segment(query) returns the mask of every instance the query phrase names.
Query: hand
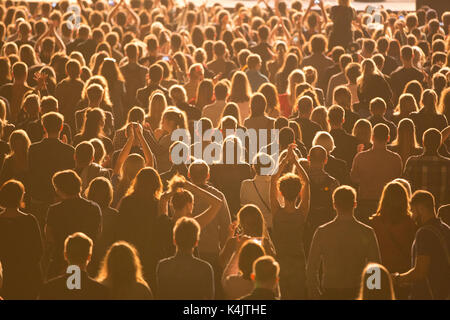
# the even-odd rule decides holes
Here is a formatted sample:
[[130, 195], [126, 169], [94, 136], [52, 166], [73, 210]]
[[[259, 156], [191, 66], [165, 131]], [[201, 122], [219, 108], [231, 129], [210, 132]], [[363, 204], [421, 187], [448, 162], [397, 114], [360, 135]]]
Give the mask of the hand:
[[37, 87], [39, 90], [42, 89], [46, 89], [47, 87], [47, 81], [48, 75], [43, 73], [37, 72], [34, 75], [34, 79], [37, 83]]
[[364, 151], [365, 146], [363, 145], [365, 144], [359, 144], [357, 147], [357, 153], [359, 153], [363, 151]]
[[219, 73], [212, 78], [214, 79], [212, 79], [214, 84], [216, 84], [222, 76], [223, 75], [221, 71], [220, 73]]
[[133, 127], [133, 123], [131, 123], [127, 126], [126, 131], [128, 140], [129, 140], [133, 141], [135, 137], [135, 135], [134, 131], [135, 131]]
[[135, 123], [134, 121], [133, 126], [134, 135], [138, 137], [143, 137], [143, 128], [141, 124], [136, 122]]

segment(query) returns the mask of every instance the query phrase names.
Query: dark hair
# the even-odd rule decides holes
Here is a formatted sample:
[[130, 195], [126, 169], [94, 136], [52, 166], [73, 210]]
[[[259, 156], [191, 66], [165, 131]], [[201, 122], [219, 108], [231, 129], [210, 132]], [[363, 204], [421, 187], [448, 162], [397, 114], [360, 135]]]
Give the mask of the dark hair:
[[296, 175], [292, 173], [288, 173], [279, 178], [278, 183], [278, 188], [284, 198], [289, 201], [295, 201], [298, 197], [301, 190], [302, 186], [300, 178]]
[[18, 208], [22, 206], [23, 198], [25, 191], [24, 185], [20, 181], [11, 179], [7, 181], [1, 186], [0, 191], [0, 207], [5, 208]]
[[110, 206], [112, 201], [113, 195], [113, 189], [111, 183], [107, 178], [103, 177], [95, 177], [90, 183], [85, 193], [87, 198], [88, 199], [95, 202], [102, 208], [106, 208]]
[[373, 139], [382, 142], [387, 142], [389, 139], [390, 130], [388, 126], [386, 124], [382, 123], [377, 123], [373, 128]]
[[176, 245], [178, 248], [186, 250], [194, 248], [199, 238], [200, 234], [200, 227], [198, 223], [195, 219], [185, 217], [181, 217], [183, 218], [178, 219], [173, 230], [174, 238]]
[[52, 182], [55, 189], [60, 191], [69, 196], [74, 196], [80, 193], [82, 184], [81, 179], [75, 171], [71, 170], [63, 170], [65, 171], [60, 171], [54, 174], [52, 178]]
[[336, 208], [344, 210], [352, 210], [356, 201], [356, 192], [354, 188], [346, 185], [339, 187], [335, 189], [332, 196], [333, 200], [333, 202]]
[[54, 134], [59, 133], [62, 129], [64, 121], [64, 117], [60, 113], [54, 112], [50, 112], [45, 114], [42, 118], [42, 124], [46, 132], [50, 134]]
[[256, 117], [264, 115], [267, 103], [265, 98], [263, 94], [259, 93], [255, 93], [251, 96], [250, 103], [251, 113], [251, 117]]
[[82, 264], [86, 263], [89, 257], [92, 253], [93, 242], [88, 236], [80, 232], [78, 232], [68, 236], [65, 240], [64, 245], [64, 251], [67, 257], [68, 262], [71, 264]]
[[263, 247], [252, 240], [247, 240], [240, 249], [239, 254], [239, 258], [238, 265], [239, 269], [242, 273], [242, 278], [246, 280], [250, 280], [251, 278], [252, 269], [254, 261], [258, 258], [265, 255], [265, 251]]

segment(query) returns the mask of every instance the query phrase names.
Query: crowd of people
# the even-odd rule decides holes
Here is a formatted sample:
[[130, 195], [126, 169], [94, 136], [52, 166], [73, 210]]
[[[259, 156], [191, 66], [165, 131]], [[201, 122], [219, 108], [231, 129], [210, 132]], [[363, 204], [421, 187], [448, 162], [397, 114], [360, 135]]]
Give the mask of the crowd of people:
[[[450, 13], [424, 6], [413, 12], [394, 12], [381, 7], [376, 10], [356, 11], [348, 0], [295, 2], [258, 0], [248, 8], [238, 1], [232, 10], [217, 3], [176, 3], [172, 0], [63, 0], [54, 2], [4, 0], [0, 5], [0, 297], [4, 299], [254, 299], [448, 299], [450, 294]], [[81, 270], [80, 288], [69, 288], [70, 270]], [[259, 133], [256, 140], [237, 133], [253, 130]]]

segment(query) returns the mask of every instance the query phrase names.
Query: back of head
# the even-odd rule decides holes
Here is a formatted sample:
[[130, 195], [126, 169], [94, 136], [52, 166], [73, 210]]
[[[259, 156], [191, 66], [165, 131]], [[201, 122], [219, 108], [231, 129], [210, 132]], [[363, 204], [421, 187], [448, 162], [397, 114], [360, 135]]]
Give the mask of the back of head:
[[198, 223], [195, 219], [185, 217], [181, 217], [183, 218], [178, 219], [176, 223], [173, 231], [175, 243], [178, 249], [185, 250], [192, 250], [196, 246], [199, 239], [200, 233], [200, 227]]
[[265, 251], [263, 247], [256, 242], [252, 240], [247, 240], [240, 249], [239, 254], [239, 261], [238, 263], [239, 269], [242, 273], [242, 277], [246, 280], [250, 280], [254, 261], [260, 257], [265, 255]]
[[254, 117], [263, 116], [266, 108], [267, 103], [266, 99], [263, 94], [259, 93], [254, 93], [251, 98], [250, 100], [251, 116]]
[[442, 135], [438, 130], [434, 128], [429, 128], [431, 129], [426, 130], [423, 135], [423, 144], [425, 151], [430, 152], [437, 152], [442, 142]]
[[207, 163], [203, 160], [196, 159], [189, 167], [188, 172], [189, 176], [195, 184], [204, 184], [207, 180], [209, 177], [209, 171], [210, 169]]
[[25, 188], [21, 182], [16, 180], [8, 180], [1, 186], [0, 191], [0, 207], [7, 209], [10, 208], [14, 209], [18, 208], [22, 206], [24, 191], [25, 193]]
[[413, 193], [410, 202], [412, 208], [416, 206], [422, 207], [423, 208], [430, 213], [434, 213], [435, 211], [435, 199], [432, 193], [428, 191], [424, 190], [418, 190]]
[[300, 116], [302, 116], [309, 117], [313, 109], [313, 101], [311, 97], [307, 96], [301, 96], [297, 101], [297, 107], [299, 115]]
[[328, 111], [328, 120], [331, 126], [338, 126], [342, 125], [344, 121], [345, 111], [342, 107], [337, 105], [334, 105], [330, 107]]
[[383, 143], [387, 143], [389, 140], [390, 135], [389, 134], [390, 129], [389, 128], [386, 124], [380, 123], [379, 123], [373, 127], [373, 141], [376, 142]]
[[332, 196], [333, 200], [333, 204], [338, 214], [342, 212], [353, 212], [353, 210], [356, 204], [356, 192], [354, 188], [349, 186], [344, 185], [339, 187], [335, 189]]
[[253, 277], [256, 284], [271, 284], [275, 285], [278, 279], [280, 268], [278, 262], [276, 262], [274, 258], [270, 256], [262, 256], [255, 260], [253, 264]]
[[309, 151], [308, 159], [312, 166], [313, 165], [325, 165], [325, 164], [327, 160], [327, 152], [325, 148], [319, 145], [315, 146], [313, 146]]
[[78, 195], [81, 191], [81, 179], [75, 171], [71, 170], [63, 170], [65, 171], [60, 171], [54, 174], [52, 178], [53, 186], [57, 192], [62, 192], [66, 196], [72, 197]]
[[150, 81], [154, 83], [158, 83], [162, 80], [163, 76], [163, 67], [160, 65], [156, 63], [152, 65], [151, 65], [148, 72]]
[[387, 108], [385, 101], [381, 98], [379, 97], [375, 97], [377, 98], [373, 98], [370, 102], [369, 109], [370, 107], [370, 112], [374, 115], [380, 116], [384, 116], [385, 113]]
[[90, 259], [92, 252], [93, 242], [88, 236], [81, 232], [77, 232], [67, 237], [64, 243], [64, 251], [66, 259], [70, 265], [85, 265]]

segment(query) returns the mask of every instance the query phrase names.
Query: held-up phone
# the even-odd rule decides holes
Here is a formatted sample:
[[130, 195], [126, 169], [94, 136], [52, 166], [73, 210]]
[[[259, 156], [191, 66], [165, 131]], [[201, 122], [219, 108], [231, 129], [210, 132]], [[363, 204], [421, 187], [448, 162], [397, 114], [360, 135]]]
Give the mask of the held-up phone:
[[109, 0], [108, 2], [110, 6], [114, 6], [115, 5], [115, 1], [113, 0]]
[[52, 3], [52, 7], [55, 8], [57, 4], [57, 2], [55, 1], [53, 2]]
[[316, 3], [316, 5], [320, 3], [320, 0], [315, 0], [314, 3], [315, 5]]
[[170, 57], [168, 56], [164, 56], [163, 55], [162, 60], [165, 61], [169, 62], [170, 61]]

